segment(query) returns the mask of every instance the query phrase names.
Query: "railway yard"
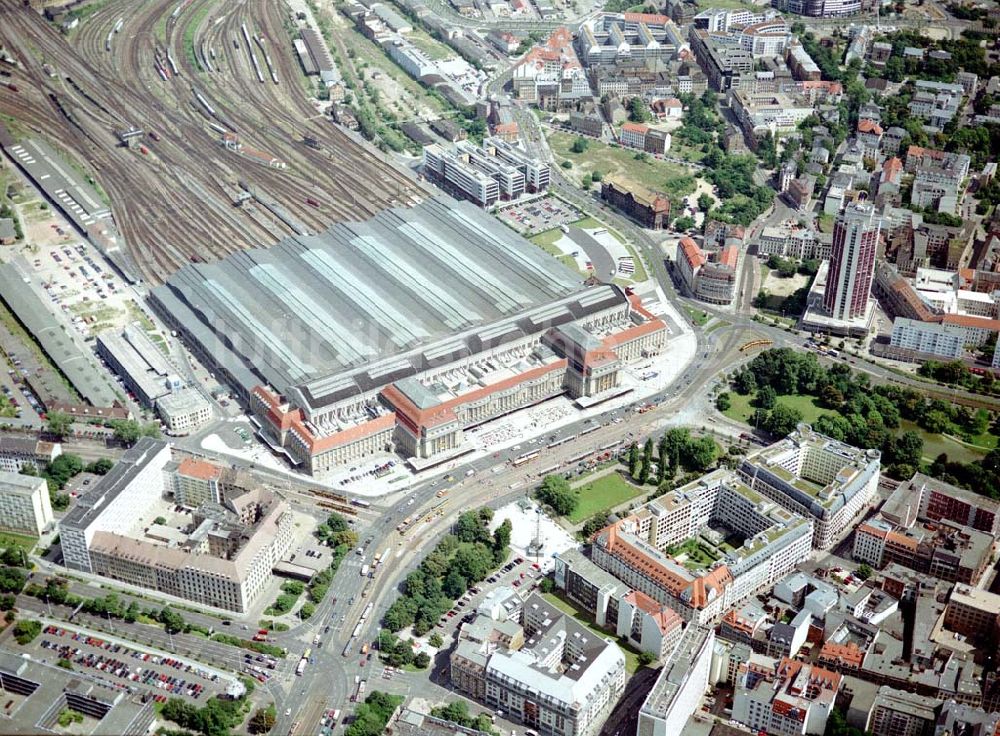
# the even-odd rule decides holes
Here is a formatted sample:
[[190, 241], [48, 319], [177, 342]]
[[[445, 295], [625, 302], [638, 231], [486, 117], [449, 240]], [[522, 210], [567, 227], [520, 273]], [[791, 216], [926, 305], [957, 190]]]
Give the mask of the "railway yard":
[[412, 203], [423, 197], [417, 182], [341, 131], [307, 98], [291, 42], [296, 26], [286, 5], [257, 0], [223, 4], [215, 0], [157, 1], [136, 5], [125, 0], [104, 2], [66, 36], [40, 15], [8, 2], [0, 6], [0, 42], [17, 62], [0, 91], [0, 112], [15, 136], [28, 137], [43, 133], [73, 161], [81, 162], [108, 197], [135, 276], [157, 284], [186, 262], [211, 261], [241, 249], [267, 246], [290, 234], [315, 232], [335, 221], [368, 217], [387, 206]]

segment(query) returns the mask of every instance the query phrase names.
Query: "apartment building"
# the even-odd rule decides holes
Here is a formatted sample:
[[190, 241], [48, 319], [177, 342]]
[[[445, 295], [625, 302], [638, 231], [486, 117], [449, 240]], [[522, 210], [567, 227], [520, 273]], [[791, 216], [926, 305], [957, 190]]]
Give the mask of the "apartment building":
[[880, 468], [880, 453], [876, 450], [859, 449], [816, 433], [809, 425], [803, 424], [785, 439], [745, 458], [737, 470], [739, 477], [751, 490], [772, 500], [794, 513], [813, 520], [813, 546], [818, 549], [829, 549], [867, 508], [876, 495]]
[[830, 258], [832, 240], [828, 234], [819, 233], [811, 229], [800, 227], [794, 224], [787, 224], [776, 226], [767, 226], [762, 229], [758, 238], [758, 254], [768, 256], [773, 255], [796, 260], [805, 260], [809, 259], [824, 260]]
[[[172, 481], [171, 448], [167, 443], [143, 437], [121, 457], [120, 462], [84, 494], [59, 525], [65, 566], [205, 605], [241, 613], [249, 609], [271, 579], [272, 570], [292, 543], [294, 521], [288, 503], [259, 486], [228, 497], [203, 502], [190, 514], [175, 514], [166, 491], [182, 486], [185, 481]], [[184, 472], [190, 477], [196, 472], [187, 465]], [[171, 517], [165, 525], [160, 517]]]
[[732, 718], [754, 731], [781, 736], [813, 734], [820, 736], [825, 732], [827, 721], [843, 681], [843, 675], [784, 657], [772, 671], [748, 662], [740, 668], [734, 695]]
[[903, 351], [912, 351], [920, 356], [932, 356], [936, 359], [957, 360], [964, 358], [966, 353], [967, 337], [965, 329], [957, 325], [946, 324], [937, 321], [925, 322], [901, 317], [893, 321], [890, 342], [892, 348]]
[[625, 683], [625, 659], [617, 645], [596, 635], [535, 594], [525, 601], [523, 612], [523, 647], [516, 631], [505, 638], [509, 645], [502, 644], [500, 636], [478, 637], [486, 640], [461, 639], [451, 655], [451, 679], [454, 686], [539, 733], [549, 736], [591, 736], [599, 731], [607, 714], [623, 692]]
[[19, 473], [25, 465], [30, 465], [40, 471], [62, 453], [61, 444], [31, 438], [0, 435], [0, 471]]
[[38, 536], [53, 522], [53, 516], [46, 479], [35, 476], [26, 476], [10, 471], [0, 471], [0, 529], [26, 535]]
[[593, 615], [597, 624], [627, 641], [641, 651], [649, 652], [658, 660], [666, 659], [682, 634], [683, 622], [674, 611], [641, 592], [634, 590], [592, 562], [579, 551], [572, 548], [555, 556], [555, 583], [572, 599]]
[[870, 731], [875, 736], [933, 736], [937, 719], [937, 709], [940, 703], [937, 699], [914, 693], [907, 692], [883, 685], [879, 688], [869, 713], [865, 731]]

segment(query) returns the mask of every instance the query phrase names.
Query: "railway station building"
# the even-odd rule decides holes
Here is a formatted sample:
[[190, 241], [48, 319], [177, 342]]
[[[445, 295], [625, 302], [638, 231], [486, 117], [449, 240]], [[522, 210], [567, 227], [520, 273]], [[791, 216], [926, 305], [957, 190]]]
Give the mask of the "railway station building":
[[363, 223], [338, 223], [321, 235], [290, 237], [270, 249], [241, 252], [215, 264], [190, 264], [152, 293], [163, 317], [201, 358], [242, 397], [264, 440], [307, 473], [319, 475], [376, 453], [395, 451], [419, 466], [440, 462], [468, 450], [463, 431], [495, 418], [560, 395], [592, 402], [621, 393], [621, 370], [627, 363], [663, 352], [669, 331], [665, 322], [645, 308], [639, 298], [612, 284], [582, 284], [578, 275], [471, 204], [437, 196], [413, 208], [384, 211]]

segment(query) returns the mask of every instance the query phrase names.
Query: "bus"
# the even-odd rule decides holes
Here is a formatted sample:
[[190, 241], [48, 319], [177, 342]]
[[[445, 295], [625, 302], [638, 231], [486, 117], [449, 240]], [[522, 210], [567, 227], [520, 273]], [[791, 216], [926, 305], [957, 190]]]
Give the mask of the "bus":
[[298, 676], [302, 676], [307, 663], [307, 659], [301, 658], [296, 667], [295, 674]]
[[541, 451], [535, 450], [523, 454], [517, 457], [512, 463], [513, 467], [518, 467], [531, 461], [538, 457]]
[[363, 508], [371, 508], [371, 503], [363, 499], [353, 498], [351, 500], [351, 504]]

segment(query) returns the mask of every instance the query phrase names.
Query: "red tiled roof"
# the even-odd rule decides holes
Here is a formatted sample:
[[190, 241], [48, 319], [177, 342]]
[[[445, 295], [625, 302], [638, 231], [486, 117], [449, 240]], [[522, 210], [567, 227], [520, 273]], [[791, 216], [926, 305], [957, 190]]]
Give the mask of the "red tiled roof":
[[622, 125], [622, 132], [631, 132], [644, 134], [649, 131], [649, 126], [639, 123], [627, 122]]
[[624, 13], [624, 20], [627, 22], [632, 22], [659, 25], [665, 25], [671, 22], [667, 16], [660, 14], [638, 13], [627, 13]]
[[692, 268], [699, 267], [705, 263], [705, 257], [701, 250], [691, 238], [687, 237], [680, 238], [680, 243], [683, 255]]
[[203, 460], [192, 458], [184, 458], [178, 466], [178, 473], [185, 476], [195, 478], [202, 480], [214, 480], [219, 478], [222, 473], [222, 469], [218, 466], [214, 464]]
[[860, 133], [870, 133], [881, 136], [883, 131], [880, 125], [876, 122], [871, 120], [866, 119], [858, 122], [857, 128]]
[[996, 320], [983, 317], [965, 315], [947, 314], [942, 318], [943, 324], [951, 324], [963, 327], [990, 330], [988, 331], [1000, 332], [1000, 320]]
[[735, 269], [738, 266], [739, 250], [736, 246], [726, 246], [720, 253], [718, 263], [729, 266]]

